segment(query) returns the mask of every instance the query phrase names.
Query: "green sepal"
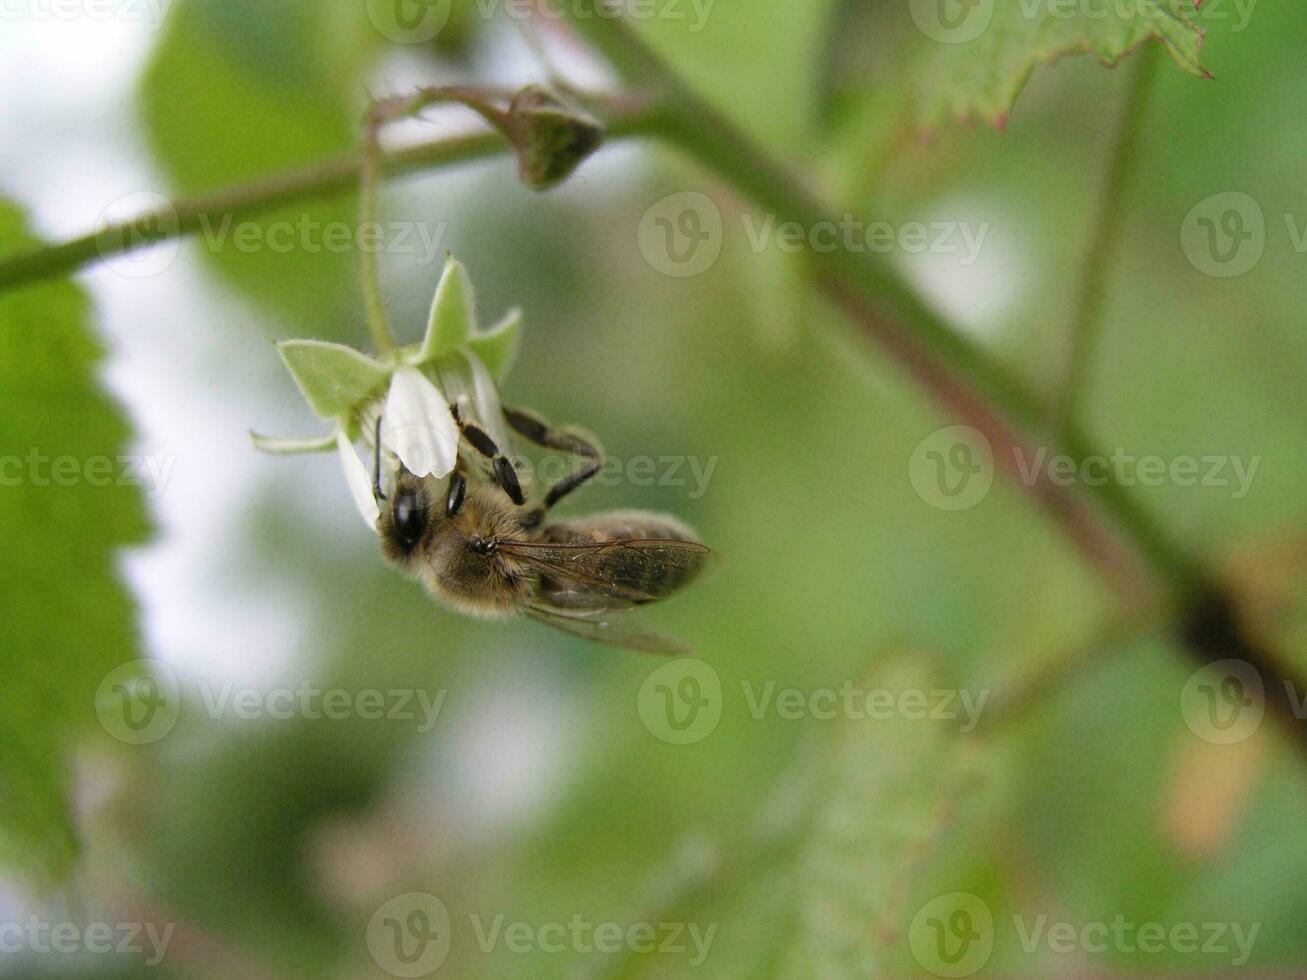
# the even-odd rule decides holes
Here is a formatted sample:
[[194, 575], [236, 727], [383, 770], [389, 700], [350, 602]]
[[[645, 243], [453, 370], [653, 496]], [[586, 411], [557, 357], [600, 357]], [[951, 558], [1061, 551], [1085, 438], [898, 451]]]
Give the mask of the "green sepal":
[[520, 330], [523, 318], [521, 310], [514, 309], [497, 325], [472, 337], [466, 346], [484, 364], [492, 378], [499, 382], [515, 361], [520, 345]]
[[392, 369], [352, 348], [338, 344], [314, 340], [293, 340], [276, 344], [277, 350], [300, 390], [314, 412], [321, 418], [333, 421], [352, 412], [388, 382]]

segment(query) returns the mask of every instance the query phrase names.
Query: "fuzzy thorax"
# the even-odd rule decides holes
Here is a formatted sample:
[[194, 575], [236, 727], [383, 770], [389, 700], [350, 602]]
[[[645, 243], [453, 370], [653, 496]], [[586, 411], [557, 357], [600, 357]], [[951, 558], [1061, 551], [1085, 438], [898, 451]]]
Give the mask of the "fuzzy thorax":
[[403, 489], [413, 492], [426, 517], [423, 533], [411, 547], [405, 547], [394, 532], [393, 515], [384, 511], [378, 526], [385, 556], [412, 578], [419, 579], [433, 596], [465, 614], [488, 619], [508, 619], [537, 591], [538, 576], [518, 560], [495, 550], [488, 545], [498, 539], [517, 540], [526, 535], [514, 507], [504, 499], [498, 487], [480, 486], [472, 488], [455, 518], [444, 516], [442, 482], [427, 478], [418, 489], [410, 483]]

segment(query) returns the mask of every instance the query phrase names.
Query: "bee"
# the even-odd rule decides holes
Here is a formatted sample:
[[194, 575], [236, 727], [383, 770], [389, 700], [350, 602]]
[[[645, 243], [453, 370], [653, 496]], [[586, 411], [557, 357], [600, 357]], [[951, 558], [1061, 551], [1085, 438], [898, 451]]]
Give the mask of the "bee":
[[466, 614], [487, 619], [506, 619], [522, 614], [570, 634], [615, 647], [659, 654], [686, 654], [690, 650], [677, 640], [634, 628], [620, 619], [623, 612], [664, 599], [694, 582], [711, 553], [682, 521], [668, 515], [639, 511], [615, 511], [574, 520], [548, 521], [551, 508], [600, 472], [601, 454], [589, 438], [573, 429], [556, 430], [530, 412], [505, 408], [504, 419], [517, 434], [540, 447], [562, 451], [585, 461], [582, 467], [547, 490], [540, 504], [529, 506], [513, 466], [484, 428], [461, 417], [456, 403], [450, 409], [479, 466], [459, 464], [449, 478], [417, 477], [400, 463], [389, 497], [382, 493], [380, 419], [377, 423], [374, 493], [381, 508], [377, 528], [384, 557], [412, 579], [420, 580], [433, 597]]

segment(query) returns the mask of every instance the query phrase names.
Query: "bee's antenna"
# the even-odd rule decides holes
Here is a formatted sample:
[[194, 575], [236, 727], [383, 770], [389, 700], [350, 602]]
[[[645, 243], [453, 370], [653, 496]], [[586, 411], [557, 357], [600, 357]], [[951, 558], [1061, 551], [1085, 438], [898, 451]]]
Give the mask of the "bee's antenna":
[[381, 487], [381, 465], [382, 447], [381, 432], [383, 415], [378, 415], [375, 425], [375, 432], [374, 447], [375, 455], [373, 488], [374, 498], [378, 501], [383, 501], [387, 499]]

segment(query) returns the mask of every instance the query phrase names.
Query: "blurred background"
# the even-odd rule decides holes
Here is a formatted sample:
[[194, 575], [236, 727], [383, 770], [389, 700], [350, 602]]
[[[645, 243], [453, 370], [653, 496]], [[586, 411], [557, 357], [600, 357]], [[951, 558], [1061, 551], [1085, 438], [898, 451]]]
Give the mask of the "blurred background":
[[[308, 336], [366, 346], [354, 250], [325, 247], [315, 225], [353, 222], [352, 195], [297, 204], [255, 221], [246, 246], [215, 228], [179, 244], [90, 266], [48, 298], [106, 347], [97, 372], [113, 403], [68, 394], [79, 433], [118, 413], [127, 425], [76, 451], [138, 461], [142, 486], [0, 489], [9, 562], [6, 661], [36, 683], [9, 717], [18, 744], [50, 716], [42, 690], [78, 691], [65, 788], [78, 841], [55, 881], [28, 866], [48, 821], [16, 812], [0, 877], [1, 975], [354, 977], [855, 976], [1300, 974], [1307, 966], [1303, 759], [1269, 722], [1225, 738], [1185, 708], [1196, 678], [1183, 652], [1150, 632], [1101, 640], [1116, 611], [1111, 590], [1038, 509], [1000, 478], [960, 510], [930, 490], [929, 440], [955, 424], [814, 289], [803, 255], [759, 239], [767, 217], [669, 149], [614, 142], [553, 193], [528, 192], [506, 157], [400, 179], [382, 192], [382, 219], [411, 229], [381, 255], [389, 309], [403, 341], [418, 339], [447, 251], [468, 266], [484, 324], [522, 306], [525, 340], [503, 398], [593, 430], [617, 459], [653, 461], [575, 495], [566, 514], [639, 506], [678, 514], [722, 555], [714, 574], [644, 620], [693, 644], [703, 664], [684, 666], [593, 646], [530, 623], [482, 624], [441, 609], [384, 565], [331, 456], [260, 457], [246, 432], [319, 433], [270, 342]], [[1302, 162], [1301, 7], [1268, 4], [1204, 18], [1203, 82], [1162, 58], [1107, 283], [1085, 421], [1108, 454], [1222, 461], [1224, 480], [1162, 478], [1131, 491], [1172, 532], [1275, 608], [1283, 647], [1306, 669], [1301, 571], [1307, 488]], [[893, 228], [889, 260], [950, 320], [1046, 391], [1057, 388], [1078, 279], [1128, 75], [1081, 56], [1035, 70], [1002, 131], [982, 121], [917, 124], [922, 37], [904, 4], [734, 0], [645, 18], [636, 26], [694, 86], [857, 221]], [[14, 205], [0, 252], [16, 250], [19, 207], [32, 237], [59, 242], [135, 209], [350, 153], [369, 96], [458, 81], [513, 87], [557, 73], [590, 89], [611, 84], [606, 68], [559, 23], [531, 24], [494, 5], [455, 5], [432, 37], [402, 31], [362, 0], [176, 0], [58, 14], [58, 4], [6, 5], [0, 31], [0, 193]], [[116, 666], [152, 657], [172, 716], [143, 744], [95, 717], [93, 696]], [[1190, 233], [1217, 194], [1214, 218], [1237, 211], [1260, 251], [1237, 276], [1196, 256]], [[97, 952], [87, 930], [70, 953], [43, 952], [27, 924], [103, 923], [142, 952]], [[687, 193], [711, 249], [685, 268], [655, 230], [684, 218]], [[469, 113], [443, 110], [390, 134], [399, 143], [478, 128]], [[21, 399], [29, 349], [7, 343], [8, 401]], [[902, 233], [918, 224], [960, 246], [916, 248]], [[16, 429], [4, 455], [59, 448]], [[39, 335], [47, 314], [35, 308], [3, 329]], [[869, 718], [869, 691], [890, 692], [895, 708]], [[53, 499], [59, 513], [38, 527], [28, 503]], [[171, 938], [153, 958], [146, 924]], [[336, 716], [322, 708], [326, 691], [345, 692]]]

